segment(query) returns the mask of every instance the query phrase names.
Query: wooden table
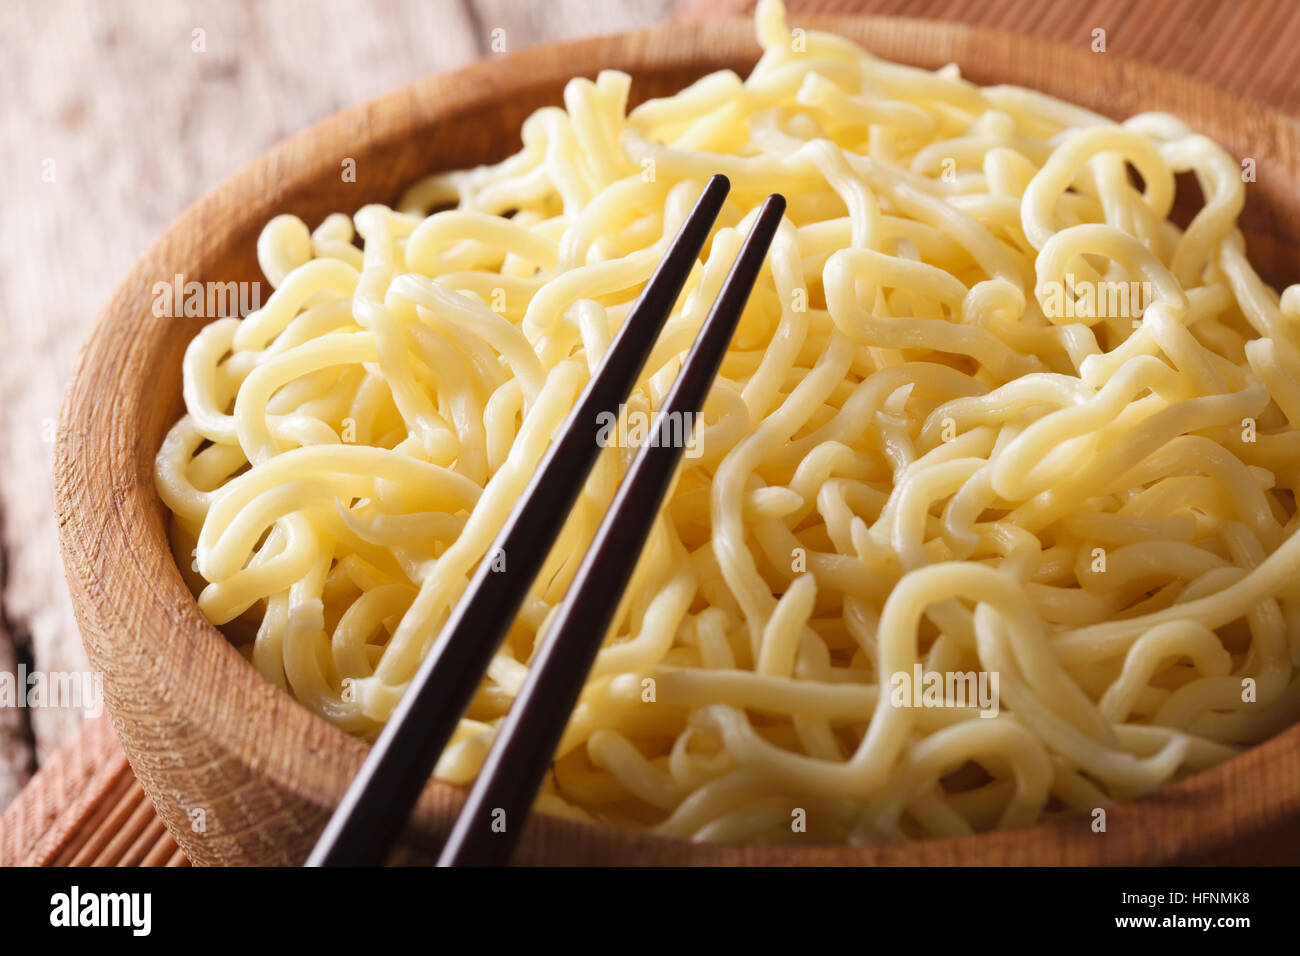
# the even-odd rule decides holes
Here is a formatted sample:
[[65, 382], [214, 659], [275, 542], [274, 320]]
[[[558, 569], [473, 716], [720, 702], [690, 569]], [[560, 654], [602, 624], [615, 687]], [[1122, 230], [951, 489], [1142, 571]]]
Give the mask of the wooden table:
[[[341, 108], [365, 100], [427, 73], [449, 70], [498, 51], [649, 24], [670, 16], [687, 19], [750, 13], [754, 0], [412, 0], [370, 7], [345, 0], [246, 0], [210, 7], [197, 2], [8, 0], [0, 13], [0, 95], [0, 209], [0, 365], [0, 588], [0, 670], [82, 671], [87, 667], [68, 603], [54, 539], [50, 469], [52, 438], [62, 390], [94, 316], [119, 277], [180, 210], [272, 143]], [[1300, 4], [1291, 0], [1094, 0], [1093, 4], [1038, 0], [789, 0], [792, 24], [813, 13], [863, 12], [937, 18], [987, 25], [1087, 47], [1103, 29], [1107, 55], [1142, 59], [1300, 114]], [[14, 804], [0, 822], [0, 862], [179, 862], [132, 781], [105, 720], [92, 722], [80, 737], [81, 713], [72, 710], [0, 708], [0, 808]], [[40, 766], [45, 768], [22, 800], [12, 802]]]

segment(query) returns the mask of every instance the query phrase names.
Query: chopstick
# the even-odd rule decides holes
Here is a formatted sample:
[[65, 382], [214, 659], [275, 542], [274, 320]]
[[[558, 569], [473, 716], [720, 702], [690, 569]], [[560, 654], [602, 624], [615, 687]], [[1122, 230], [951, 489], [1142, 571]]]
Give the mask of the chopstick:
[[[629, 395], [718, 214], [729, 185], [723, 176], [711, 179], [505, 525], [490, 553], [508, 555], [505, 571], [484, 560], [313, 850], [307, 865], [363, 865], [383, 862], [478, 685], [476, 678], [484, 673], [565, 521], [601, 448], [596, 438], [600, 412], [613, 411]], [[500, 864], [508, 860], [680, 460], [689, 430], [672, 431], [681, 415], [693, 419], [713, 381], [784, 210], [784, 200], [774, 195], [764, 203], [667, 399], [595, 537], [446, 844], [439, 865]]]
[[679, 427], [674, 438], [675, 421], [692, 421], [704, 403], [783, 214], [786, 200], [775, 194], [765, 200], [675, 382], [656, 417], [652, 433], [637, 454], [597, 532], [517, 696], [502, 725], [438, 860], [438, 866], [497, 865], [507, 863], [576, 703], [669, 488], [682, 454], [688, 426]]
[[307, 866], [380, 865], [399, 836], [414, 805], [476, 691], [479, 677], [484, 673], [554, 543], [599, 454], [599, 413], [615, 411], [630, 393], [715, 223], [731, 185], [725, 176], [712, 176], [647, 284], [487, 554], [507, 556], [504, 570], [485, 557], [390, 717], [306, 861]]

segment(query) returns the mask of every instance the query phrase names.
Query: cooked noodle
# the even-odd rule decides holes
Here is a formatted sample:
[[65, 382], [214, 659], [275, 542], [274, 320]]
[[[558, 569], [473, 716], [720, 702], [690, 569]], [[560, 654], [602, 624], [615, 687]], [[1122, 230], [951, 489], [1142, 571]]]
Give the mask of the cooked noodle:
[[[1300, 717], [1300, 554], [1295, 495], [1300, 476], [1300, 286], [1279, 297], [1251, 269], [1236, 222], [1245, 194], [1240, 167], [1223, 149], [1168, 114], [1142, 114], [1121, 125], [1027, 89], [972, 86], [951, 66], [933, 73], [883, 61], [832, 35], [789, 31], [780, 2], [763, 0], [756, 15], [763, 56], [747, 80], [725, 71], [627, 112], [630, 77], [613, 71], [567, 85], [563, 108], [542, 108], [523, 124], [521, 152], [494, 166], [430, 176], [398, 203], [330, 216], [313, 232], [291, 215], [267, 224], [257, 254], [275, 294], [248, 318], [215, 320], [191, 343], [184, 361], [185, 414], [157, 455], [157, 486], [174, 514], [174, 548], [213, 623], [257, 629], [242, 648], [263, 675], [348, 732], [371, 738], [384, 723], [709, 174], [724, 172], [734, 184], [725, 212], [627, 407], [628, 422], [660, 406], [762, 196], [779, 189], [790, 206], [678, 476], [558, 751], [541, 809], [692, 840], [880, 842], [1026, 825], [1058, 813], [1087, 813], [1215, 764]], [[634, 436], [606, 450], [437, 771], [445, 781], [471, 781], [633, 453]], [[1170, 221], [1176, 173], [1194, 172], [1205, 201], [1185, 230]], [[922, 705], [896, 691], [918, 666], [948, 682]], [[994, 682], [994, 701], [954, 700], [962, 676]]]

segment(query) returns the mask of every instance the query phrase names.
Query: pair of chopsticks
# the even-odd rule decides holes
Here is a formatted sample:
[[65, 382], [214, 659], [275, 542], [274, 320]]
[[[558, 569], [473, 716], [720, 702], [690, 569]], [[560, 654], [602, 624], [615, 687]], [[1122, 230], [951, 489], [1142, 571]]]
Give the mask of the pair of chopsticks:
[[[495, 561], [484, 559], [307, 859], [308, 867], [383, 864], [417, 800], [565, 522], [602, 448], [597, 438], [601, 413], [615, 412], [630, 394], [721, 210], [731, 184], [724, 176], [712, 177], [642, 293], [488, 553], [506, 555], [505, 569], [494, 570]], [[508, 862], [681, 458], [683, 439], [672, 427], [674, 420], [694, 421], [713, 381], [784, 212], [785, 199], [775, 194], [766, 198], [647, 438], [615, 496], [504, 721], [438, 860], [438, 865], [498, 865]]]

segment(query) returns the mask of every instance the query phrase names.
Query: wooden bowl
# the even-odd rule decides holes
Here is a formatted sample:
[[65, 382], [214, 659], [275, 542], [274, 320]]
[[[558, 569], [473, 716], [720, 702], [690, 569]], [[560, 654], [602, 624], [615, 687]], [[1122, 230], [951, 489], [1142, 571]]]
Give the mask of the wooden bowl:
[[[203, 320], [154, 317], [151, 287], [178, 274], [195, 281], [257, 280], [255, 241], [261, 226], [276, 213], [293, 212], [314, 225], [327, 213], [395, 199], [420, 174], [502, 158], [518, 147], [522, 119], [539, 106], [558, 103], [568, 77], [616, 67], [633, 75], [635, 99], [668, 94], [708, 71], [726, 67], [747, 71], [759, 55], [750, 22], [724, 21], [677, 26], [536, 49], [418, 82], [371, 103], [340, 114], [277, 146], [185, 212], [134, 267], [103, 311], [79, 362], [62, 411], [55, 467], [60, 538], [75, 608], [91, 662], [102, 674], [109, 709], [131, 765], [186, 854], [199, 864], [298, 864], [362, 760], [367, 749], [263, 679], [202, 615], [175, 566], [165, 532], [167, 515], [153, 484], [153, 458], [167, 429], [182, 413], [180, 360]], [[1109, 812], [1107, 833], [1094, 833], [1085, 817], [1019, 831], [868, 849], [835, 846], [751, 847], [688, 844], [537, 816], [530, 822], [516, 860], [530, 863], [925, 864], [1060, 864], [1247, 863], [1295, 861], [1300, 849], [1300, 725], [1213, 769]], [[956, 61], [974, 81], [1030, 86], [1117, 117], [1155, 108], [1175, 112], [1257, 166], [1244, 220], [1252, 259], [1272, 283], [1287, 283], [1300, 246], [1300, 127], [1293, 119], [1168, 73], [1106, 55], [978, 28], [898, 19], [856, 18], [804, 22], [851, 37], [882, 56], [931, 68]], [[431, 781], [411, 821], [406, 843], [416, 858], [435, 850], [462, 797], [458, 788]], [[339, 172], [346, 157], [356, 160], [357, 182], [344, 183]]]

